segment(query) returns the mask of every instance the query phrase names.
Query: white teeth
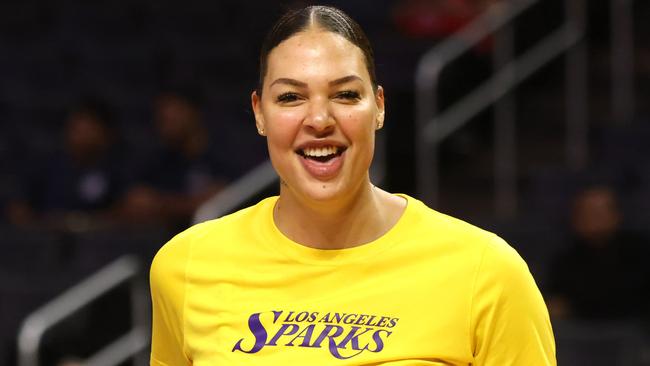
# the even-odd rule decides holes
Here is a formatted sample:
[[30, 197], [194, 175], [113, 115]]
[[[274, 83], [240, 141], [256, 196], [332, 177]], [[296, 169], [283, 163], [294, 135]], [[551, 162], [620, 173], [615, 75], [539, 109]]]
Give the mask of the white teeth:
[[339, 148], [332, 146], [328, 146], [330, 147], [310, 148], [306, 148], [302, 151], [305, 156], [314, 157], [319, 157], [333, 155], [337, 153], [338, 149]]

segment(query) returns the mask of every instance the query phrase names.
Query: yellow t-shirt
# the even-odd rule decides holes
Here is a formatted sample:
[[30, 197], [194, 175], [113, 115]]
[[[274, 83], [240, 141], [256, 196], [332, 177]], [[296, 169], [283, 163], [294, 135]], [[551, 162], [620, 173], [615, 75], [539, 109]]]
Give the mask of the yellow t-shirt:
[[153, 305], [152, 365], [242, 366], [345, 365], [447, 365], [524, 366], [555, 365], [555, 346], [547, 310], [528, 268], [517, 252], [495, 235], [430, 209], [418, 200], [405, 196], [408, 201], [404, 214], [390, 231], [376, 241], [353, 248], [334, 250], [319, 250], [300, 245], [285, 237], [274, 224], [272, 213], [277, 197], [265, 199], [256, 205], [222, 218], [197, 225], [176, 236], [158, 252], [151, 267], [151, 286]]

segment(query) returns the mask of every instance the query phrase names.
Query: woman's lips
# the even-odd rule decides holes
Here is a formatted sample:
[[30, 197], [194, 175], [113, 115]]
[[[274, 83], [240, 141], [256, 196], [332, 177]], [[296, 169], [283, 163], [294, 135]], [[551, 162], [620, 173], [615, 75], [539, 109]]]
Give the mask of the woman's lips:
[[343, 153], [339, 154], [324, 162], [319, 161], [298, 155], [298, 157], [306, 171], [313, 177], [320, 180], [327, 180], [336, 176], [341, 170], [346, 152], [344, 151]]

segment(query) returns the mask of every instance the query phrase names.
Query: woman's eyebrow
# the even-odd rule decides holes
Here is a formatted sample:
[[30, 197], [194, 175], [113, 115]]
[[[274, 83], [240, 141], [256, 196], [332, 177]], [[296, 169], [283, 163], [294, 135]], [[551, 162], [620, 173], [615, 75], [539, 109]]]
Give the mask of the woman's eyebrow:
[[294, 79], [288, 78], [278, 78], [271, 83], [270, 86], [272, 86], [276, 84], [285, 84], [289, 85], [303, 88], [307, 87], [307, 84], [303, 82]]
[[362, 80], [359, 76], [355, 75], [350, 75], [343, 77], [329, 82], [330, 87], [331, 86], [335, 86], [347, 83], [353, 81], [357, 80], [362, 81]]
[[[307, 83], [295, 79], [287, 78], [278, 78], [271, 83], [270, 86], [277, 84], [284, 84], [302, 88], [307, 88]], [[360, 77], [356, 75], [349, 75], [329, 82], [328, 84], [331, 86], [335, 86], [347, 83], [353, 81], [357, 80], [362, 81]]]

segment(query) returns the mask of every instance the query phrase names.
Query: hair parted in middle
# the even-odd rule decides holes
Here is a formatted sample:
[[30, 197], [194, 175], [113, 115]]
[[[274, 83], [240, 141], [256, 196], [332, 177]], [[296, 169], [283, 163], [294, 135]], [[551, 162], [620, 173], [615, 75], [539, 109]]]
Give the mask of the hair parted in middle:
[[373, 90], [376, 91], [378, 86], [375, 73], [374, 54], [369, 41], [359, 24], [348, 15], [339, 9], [327, 6], [309, 6], [304, 8], [287, 12], [276, 22], [267, 35], [262, 45], [260, 54], [259, 77], [256, 93], [261, 97], [264, 79], [267, 71], [267, 64], [269, 53], [277, 46], [285, 40], [290, 38], [294, 35], [313, 26], [319, 27], [327, 31], [340, 35], [360, 49], [364, 56], [366, 67], [371, 79]]

